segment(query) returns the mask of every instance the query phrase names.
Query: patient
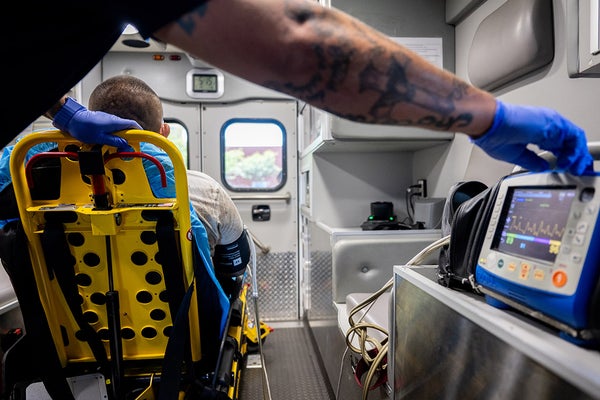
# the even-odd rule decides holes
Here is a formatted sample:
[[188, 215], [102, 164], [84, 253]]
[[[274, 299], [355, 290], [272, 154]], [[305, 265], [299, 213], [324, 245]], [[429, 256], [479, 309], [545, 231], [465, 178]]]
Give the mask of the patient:
[[[188, 171], [188, 186], [190, 193], [190, 219], [194, 242], [195, 294], [198, 300], [198, 319], [202, 328], [198, 333], [201, 341], [202, 361], [208, 365], [215, 365], [219, 354], [221, 339], [226, 331], [230, 305], [239, 296], [250, 254], [249, 245], [240, 215], [231, 199], [218, 183], [206, 175], [196, 171]], [[5, 148], [0, 159], [0, 259], [9, 277], [19, 303], [25, 335], [13, 358], [22, 356], [23, 352], [34, 355], [39, 362], [18, 373], [26, 376], [41, 377], [46, 383], [62, 379], [60, 368], [47, 370], [46, 365], [60, 365], [59, 356], [54, 345], [50, 328], [41, 302], [24, 232], [19, 220], [18, 205], [15, 198], [9, 166], [9, 161], [14, 145]], [[165, 136], [169, 135], [169, 126], [163, 122], [162, 104], [156, 93], [141, 80], [131, 76], [117, 76], [101, 83], [91, 94], [88, 108], [135, 120], [143, 129], [157, 132]], [[151, 189], [156, 197], [175, 197], [174, 170], [171, 160], [165, 152], [150, 143], [140, 143], [140, 150], [153, 156], [160, 161], [166, 172], [168, 185], [163, 189], [157, 166], [142, 158]], [[37, 153], [56, 149], [56, 143], [44, 143], [34, 146], [27, 154], [26, 161]], [[174, 326], [176, 316], [172, 316]]]
[[[237, 297], [249, 258], [249, 245], [241, 217], [231, 198], [215, 180], [204, 174], [197, 171], [188, 171], [188, 186], [190, 193], [190, 207], [191, 225], [199, 254], [208, 268], [207, 272], [216, 283], [218, 290], [218, 299], [212, 299], [220, 305], [220, 334], [224, 332], [229, 306], [229, 300]], [[110, 78], [99, 84], [92, 93], [89, 100], [89, 109], [113, 114], [121, 117], [135, 120], [143, 129], [156, 132], [167, 137], [170, 131], [169, 125], [164, 123], [162, 105], [158, 95], [143, 81], [127, 74]], [[157, 166], [148, 160], [143, 159], [144, 168], [154, 195], [159, 198], [175, 197], [174, 175], [173, 166], [169, 157], [164, 151], [149, 143], [141, 143], [140, 150], [158, 159], [164, 168], [167, 175], [167, 186], [163, 188]], [[0, 161], [0, 220], [4, 220], [0, 227], [3, 228], [7, 221], [17, 221], [19, 216], [9, 171], [9, 158], [14, 146], [5, 148]], [[56, 147], [56, 143], [42, 143], [31, 150], [27, 158], [38, 152], [49, 151]], [[0, 251], [5, 268], [10, 269], [4, 256], [5, 251]]]
[[[170, 131], [170, 126], [163, 121], [163, 113], [162, 104], [157, 94], [141, 79], [128, 75], [120, 75], [108, 79], [98, 85], [91, 94], [88, 108], [93, 111], [101, 111], [119, 116], [123, 118], [135, 120], [143, 129], [156, 132], [168, 138]], [[236, 207], [230, 197], [222, 186], [209, 176], [199, 171], [187, 171], [189, 192], [191, 204], [204, 224], [208, 234], [208, 238], [212, 256], [217, 245], [227, 245], [236, 241], [242, 234], [244, 228], [242, 219]], [[140, 150], [159, 159], [167, 171], [168, 178], [168, 184], [166, 188], [162, 188], [157, 167], [151, 162], [144, 159], [144, 167], [147, 173], [152, 189], [156, 197], [174, 197], [175, 193], [171, 161], [166, 154], [154, 146], [147, 143], [143, 143]]]

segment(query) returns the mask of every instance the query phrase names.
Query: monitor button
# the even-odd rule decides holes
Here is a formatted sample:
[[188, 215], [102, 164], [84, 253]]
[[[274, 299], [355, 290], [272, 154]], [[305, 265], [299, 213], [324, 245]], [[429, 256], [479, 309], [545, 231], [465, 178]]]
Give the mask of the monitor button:
[[559, 288], [565, 286], [567, 282], [567, 275], [565, 271], [559, 270], [560, 271], [555, 271], [552, 276], [552, 282], [555, 286]]

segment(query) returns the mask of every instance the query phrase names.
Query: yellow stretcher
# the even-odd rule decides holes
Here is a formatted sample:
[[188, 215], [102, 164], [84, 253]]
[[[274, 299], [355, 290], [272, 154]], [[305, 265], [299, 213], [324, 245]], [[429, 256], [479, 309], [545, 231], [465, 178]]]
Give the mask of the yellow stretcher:
[[[26, 236], [39, 298], [55, 349], [52, 356], [44, 360], [53, 371], [39, 377], [17, 372], [24, 364], [19, 359], [28, 354], [28, 345], [16, 343], [7, 354], [4, 370], [14, 369], [5, 376], [5, 391], [19, 387], [28, 390], [40, 380], [53, 398], [62, 400], [67, 386], [75, 393], [83, 376], [92, 376], [101, 397], [111, 399], [163, 399], [169, 390], [181, 398], [236, 399], [242, 358], [246, 350], [244, 330], [246, 323], [246, 291], [232, 303], [226, 335], [216, 343], [202, 343], [199, 310], [204, 306], [193, 293], [197, 267], [192, 238], [186, 169], [180, 153], [170, 141], [152, 131], [131, 130], [116, 133], [125, 138], [135, 151], [119, 154], [113, 147], [84, 145], [60, 130], [30, 134], [17, 143], [11, 156], [11, 173], [23, 230]], [[158, 198], [154, 196], [144, 170], [143, 161], [155, 163], [163, 181], [168, 177], [159, 161], [139, 151], [141, 141], [152, 144], [165, 151], [173, 163], [176, 198]], [[26, 155], [33, 146], [45, 142], [56, 142], [56, 151], [38, 153], [26, 162]], [[218, 360], [207, 363], [203, 360], [202, 346], [220, 347]], [[40, 194], [40, 186], [55, 186], [55, 190]], [[64, 383], [56, 382], [57, 377], [64, 376]]]

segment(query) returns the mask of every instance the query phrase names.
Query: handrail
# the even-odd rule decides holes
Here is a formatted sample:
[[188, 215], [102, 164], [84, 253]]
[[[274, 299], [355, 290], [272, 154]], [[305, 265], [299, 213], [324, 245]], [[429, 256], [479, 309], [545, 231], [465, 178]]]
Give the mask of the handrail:
[[288, 205], [291, 201], [292, 195], [288, 192], [281, 195], [252, 195], [248, 194], [244, 195], [231, 195], [232, 200], [236, 201], [237, 200], [284, 200]]
[[26, 180], [29, 188], [32, 189], [34, 186], [32, 171], [34, 165], [37, 160], [42, 159], [51, 158], [68, 157], [78, 161], [78, 154], [75, 152], [69, 152], [65, 151], [61, 152], [48, 152], [43, 152], [33, 155], [27, 163], [25, 168]]
[[254, 243], [261, 251], [264, 255], [270, 252], [270, 247], [266, 245], [261, 241], [247, 228], [246, 229], [246, 230]]
[[112, 153], [105, 157], [105, 163], [113, 159], [118, 158], [122, 159], [132, 157], [144, 158], [154, 163], [158, 170], [161, 178], [161, 183], [163, 188], [167, 187], [167, 179], [165, 170], [163, 165], [153, 156], [149, 154], [141, 152], [119, 152], [117, 153]]
[[[587, 143], [588, 149], [593, 159], [597, 161], [600, 160], [600, 141], [591, 141]], [[556, 163], [556, 156], [550, 151], [542, 151], [537, 155], [550, 163], [553, 169]], [[512, 172], [520, 172], [526, 169], [518, 165], [514, 167]]]

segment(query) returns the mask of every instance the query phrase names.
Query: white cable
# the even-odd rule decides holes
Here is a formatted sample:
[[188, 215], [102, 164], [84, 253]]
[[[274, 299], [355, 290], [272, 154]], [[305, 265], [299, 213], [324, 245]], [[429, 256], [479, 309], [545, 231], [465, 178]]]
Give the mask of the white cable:
[[337, 387], [336, 388], [335, 399], [340, 399], [339, 395], [341, 386], [342, 375], [343, 371], [343, 366], [345, 358], [349, 349], [347, 346], [342, 355], [340, 363], [340, 369], [338, 377]]
[[262, 339], [258, 306], [258, 293], [257, 272], [256, 249], [254, 242], [251, 235], [247, 235], [251, 252], [252, 276], [252, 296], [254, 300], [255, 321], [255, 325], [259, 350], [259, 352], [263, 374], [263, 400], [272, 400], [264, 354], [262, 346]]
[[256, 247], [253, 240], [252, 235], [248, 234], [247, 237], [249, 244], [251, 252], [251, 263], [252, 277], [251, 275], [252, 281], [252, 297], [257, 299], [258, 295], [258, 291], [257, 274], [256, 267], [257, 269]]

